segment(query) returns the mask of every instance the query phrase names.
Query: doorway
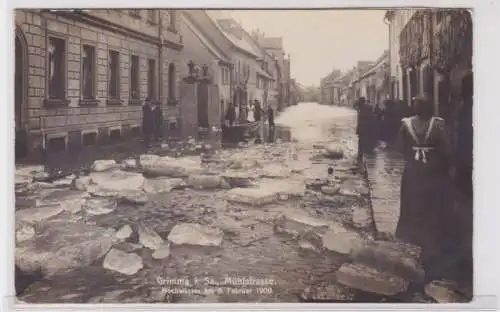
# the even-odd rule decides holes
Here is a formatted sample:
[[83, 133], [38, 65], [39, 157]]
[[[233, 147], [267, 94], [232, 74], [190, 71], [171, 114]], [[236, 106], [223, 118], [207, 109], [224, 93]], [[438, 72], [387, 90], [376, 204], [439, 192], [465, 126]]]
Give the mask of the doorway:
[[208, 83], [203, 81], [198, 84], [197, 92], [198, 91], [197, 101], [198, 103], [197, 107], [198, 123], [198, 127], [203, 128], [207, 128], [209, 127], [208, 104], [209, 99], [208, 88]]
[[19, 29], [16, 29], [15, 44], [15, 97], [14, 101], [15, 109], [15, 159], [17, 160], [26, 157], [28, 153], [27, 143], [27, 132], [24, 126], [25, 124], [25, 110], [27, 98], [26, 93], [27, 87], [26, 83], [27, 65], [27, 59], [26, 42], [22, 33]]

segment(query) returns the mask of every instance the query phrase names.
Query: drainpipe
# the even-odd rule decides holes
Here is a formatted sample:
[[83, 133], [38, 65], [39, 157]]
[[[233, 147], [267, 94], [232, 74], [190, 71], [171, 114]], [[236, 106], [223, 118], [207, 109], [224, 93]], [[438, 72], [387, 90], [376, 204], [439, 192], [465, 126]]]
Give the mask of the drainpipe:
[[[45, 42], [46, 56], [44, 60], [45, 64], [45, 71], [48, 71], [49, 62], [48, 61], [48, 49], [49, 45], [48, 26], [47, 19], [45, 15], [46, 10], [41, 10], [40, 13], [42, 24], [45, 34], [44, 38]], [[46, 154], [45, 153], [47, 145], [46, 138], [44, 131], [45, 123], [41, 121], [41, 126], [40, 128], [42, 136], [42, 153]], [[48, 74], [44, 74], [44, 89], [45, 99], [49, 98], [48, 91], [48, 84], [49, 86], [48, 79]]]

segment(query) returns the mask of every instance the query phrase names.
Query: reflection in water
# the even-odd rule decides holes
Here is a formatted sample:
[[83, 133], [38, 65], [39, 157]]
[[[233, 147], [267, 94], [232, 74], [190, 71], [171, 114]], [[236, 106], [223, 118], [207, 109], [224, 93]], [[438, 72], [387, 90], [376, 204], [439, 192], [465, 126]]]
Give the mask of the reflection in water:
[[292, 138], [291, 131], [289, 127], [283, 126], [279, 126], [269, 127], [269, 125], [266, 125], [265, 130], [267, 141], [267, 142], [271, 143], [275, 143], [277, 138], [284, 142], [290, 142]]
[[[355, 117], [355, 111], [347, 108], [321, 105], [314, 103], [302, 103], [298, 105], [289, 107], [276, 118], [276, 126], [271, 132], [267, 124], [265, 128], [265, 137], [268, 142], [274, 142], [278, 139], [285, 142], [296, 140], [307, 144], [322, 141], [328, 141], [337, 127], [343, 127], [347, 116]], [[61, 152], [45, 155], [43, 162], [50, 171], [70, 171], [87, 168], [97, 159], [114, 159], [119, 161], [126, 158], [136, 156], [146, 152], [140, 142], [123, 139], [119, 144], [82, 148], [77, 152]], [[166, 141], [168, 148], [158, 147], [151, 149], [163, 156], [171, 153], [189, 154], [189, 148], [185, 148], [182, 142]], [[211, 131], [205, 139], [215, 150], [221, 147], [222, 133], [217, 131]]]
[[327, 141], [331, 135], [329, 131], [335, 123], [335, 120], [341, 120], [347, 117], [354, 117], [356, 113], [354, 110], [348, 108], [322, 105], [315, 103], [305, 102], [289, 108], [279, 115], [276, 120], [277, 126], [286, 127], [291, 131], [291, 139], [295, 139], [301, 142]]

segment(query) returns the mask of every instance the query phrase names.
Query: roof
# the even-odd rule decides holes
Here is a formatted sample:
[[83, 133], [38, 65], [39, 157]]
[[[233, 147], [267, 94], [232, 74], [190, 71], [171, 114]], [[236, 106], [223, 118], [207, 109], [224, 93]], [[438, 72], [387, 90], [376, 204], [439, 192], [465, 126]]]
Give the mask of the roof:
[[203, 32], [198, 29], [195, 24], [192, 23], [189, 19], [187, 15], [183, 14], [182, 15], [181, 19], [182, 18], [184, 23], [193, 33], [203, 45], [207, 47], [210, 52], [216, 57], [222, 61], [228, 63], [230, 62], [229, 57], [224, 53], [222, 49], [218, 47], [205, 36], [204, 37]]
[[261, 40], [261, 44], [264, 48], [271, 49], [283, 49], [283, 41], [282, 37], [262, 37]]
[[268, 73], [260, 67], [259, 66], [255, 66], [255, 69], [258, 74], [267, 78], [270, 79], [274, 80], [274, 77]]
[[242, 33], [246, 32], [241, 25], [228, 14], [223, 11], [217, 10], [205, 10], [206, 14], [212, 19], [217, 27], [221, 32], [233, 45], [242, 50], [256, 57], [262, 56], [260, 51], [252, 46], [247, 37]]
[[374, 64], [360, 75], [362, 77], [373, 73], [385, 63], [388, 61], [388, 57], [389, 57], [387, 49], [382, 55]]

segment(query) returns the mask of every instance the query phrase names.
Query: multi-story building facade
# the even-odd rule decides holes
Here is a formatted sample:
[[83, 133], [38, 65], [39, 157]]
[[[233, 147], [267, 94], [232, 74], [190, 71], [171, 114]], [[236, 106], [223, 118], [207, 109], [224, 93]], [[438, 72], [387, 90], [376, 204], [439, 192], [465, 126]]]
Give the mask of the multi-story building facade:
[[264, 57], [261, 66], [262, 68], [269, 76], [263, 78], [263, 83], [265, 87], [266, 101], [266, 105], [271, 105], [276, 110], [279, 106], [279, 89], [278, 78], [280, 71], [278, 65], [273, 56], [269, 52], [262, 48]]
[[354, 67], [352, 71], [350, 86], [351, 90], [351, 96], [355, 101], [361, 97], [367, 98], [368, 92], [366, 84], [360, 82], [363, 75], [367, 70], [373, 66], [374, 62], [370, 61], [358, 61]]
[[320, 81], [320, 103], [328, 105], [338, 105], [340, 99], [339, 94], [339, 86], [340, 88], [339, 82], [337, 79], [342, 76], [341, 70], [334, 70]]
[[405, 104], [411, 105], [411, 99], [418, 94], [426, 94], [434, 101], [435, 109], [435, 114], [442, 116], [452, 124], [460, 107], [462, 87], [466, 79], [470, 79], [472, 72], [472, 21], [470, 12], [462, 9], [413, 9], [409, 10], [390, 10], [386, 12], [386, 17], [390, 24], [390, 51], [391, 75], [396, 75], [394, 79], [400, 87], [396, 89], [395, 98], [403, 100]]
[[356, 82], [360, 89], [362, 94], [371, 105], [378, 105], [383, 109], [385, 100], [389, 97], [388, 91], [389, 89], [389, 62], [388, 51], [385, 51], [382, 56], [363, 72], [362, 71], [359, 78]]
[[257, 60], [259, 57], [260, 52], [252, 46], [244, 36], [245, 31], [234, 19], [220, 11], [213, 11], [193, 10], [188, 13], [200, 27], [209, 39], [224, 50], [227, 55], [229, 55], [232, 64], [231, 79], [231, 98], [228, 100], [235, 105], [237, 116], [239, 120], [246, 120], [248, 105], [252, 98], [250, 96], [256, 93], [257, 85], [257, 80], [256, 69], [260, 67]]
[[229, 57], [224, 50], [213, 43], [209, 39], [192, 19], [188, 10], [182, 13], [181, 24], [184, 45], [183, 56], [185, 64], [192, 64], [193, 67], [203, 70], [203, 67], [208, 68], [209, 84], [208, 92], [215, 90], [217, 94], [215, 96], [211, 94], [204, 94], [203, 87], [198, 86], [196, 96], [190, 101], [184, 101], [182, 108], [182, 112], [184, 116], [183, 125], [183, 129], [190, 134], [195, 134], [198, 127], [212, 128], [213, 126], [220, 127], [223, 120], [224, 110], [224, 106], [229, 100], [231, 96], [230, 92], [232, 63]]
[[27, 150], [58, 150], [79, 149], [83, 145], [90, 145], [117, 139], [125, 135], [141, 133], [141, 106], [147, 97], [162, 103], [166, 120], [172, 120], [171, 131], [176, 132], [176, 124], [180, 116], [178, 87], [179, 73], [181, 64], [182, 38], [179, 28], [178, 10], [118, 10], [70, 10], [62, 11], [17, 9], [15, 13], [16, 64], [15, 68], [16, 146], [26, 146]]
[[276, 66], [273, 58], [268, 51], [265, 50], [258, 42], [257, 38], [251, 35], [247, 31], [242, 31], [242, 39], [250, 46], [251, 46], [254, 52], [257, 56], [257, 66], [251, 68], [251, 75], [255, 75], [255, 79], [250, 79], [249, 81], [252, 86], [255, 80], [255, 87], [256, 87], [250, 95], [250, 100], [254, 101], [256, 100], [260, 102], [264, 109], [268, 104], [268, 102], [275, 102], [277, 93], [274, 88], [275, 82]]
[[274, 60], [276, 69], [275, 81], [275, 87], [277, 95], [278, 109], [282, 110], [289, 105], [290, 93], [290, 81], [291, 77], [290, 66], [291, 66], [289, 56], [287, 59], [283, 44], [283, 37], [268, 37], [263, 33], [257, 30], [254, 31], [252, 31], [252, 36], [263, 49], [271, 55]]
[[391, 98], [395, 100], [403, 100], [403, 93], [406, 92], [403, 86], [403, 71], [400, 62], [400, 37], [401, 33], [417, 9], [411, 9], [400, 9], [388, 10], [385, 17], [389, 24], [389, 68], [391, 79]]
[[350, 96], [350, 92], [351, 88], [348, 87], [351, 82], [353, 71], [351, 70], [349, 71], [348, 71], [338, 78], [338, 82], [339, 103], [340, 106], [349, 106], [353, 104], [353, 100]]

